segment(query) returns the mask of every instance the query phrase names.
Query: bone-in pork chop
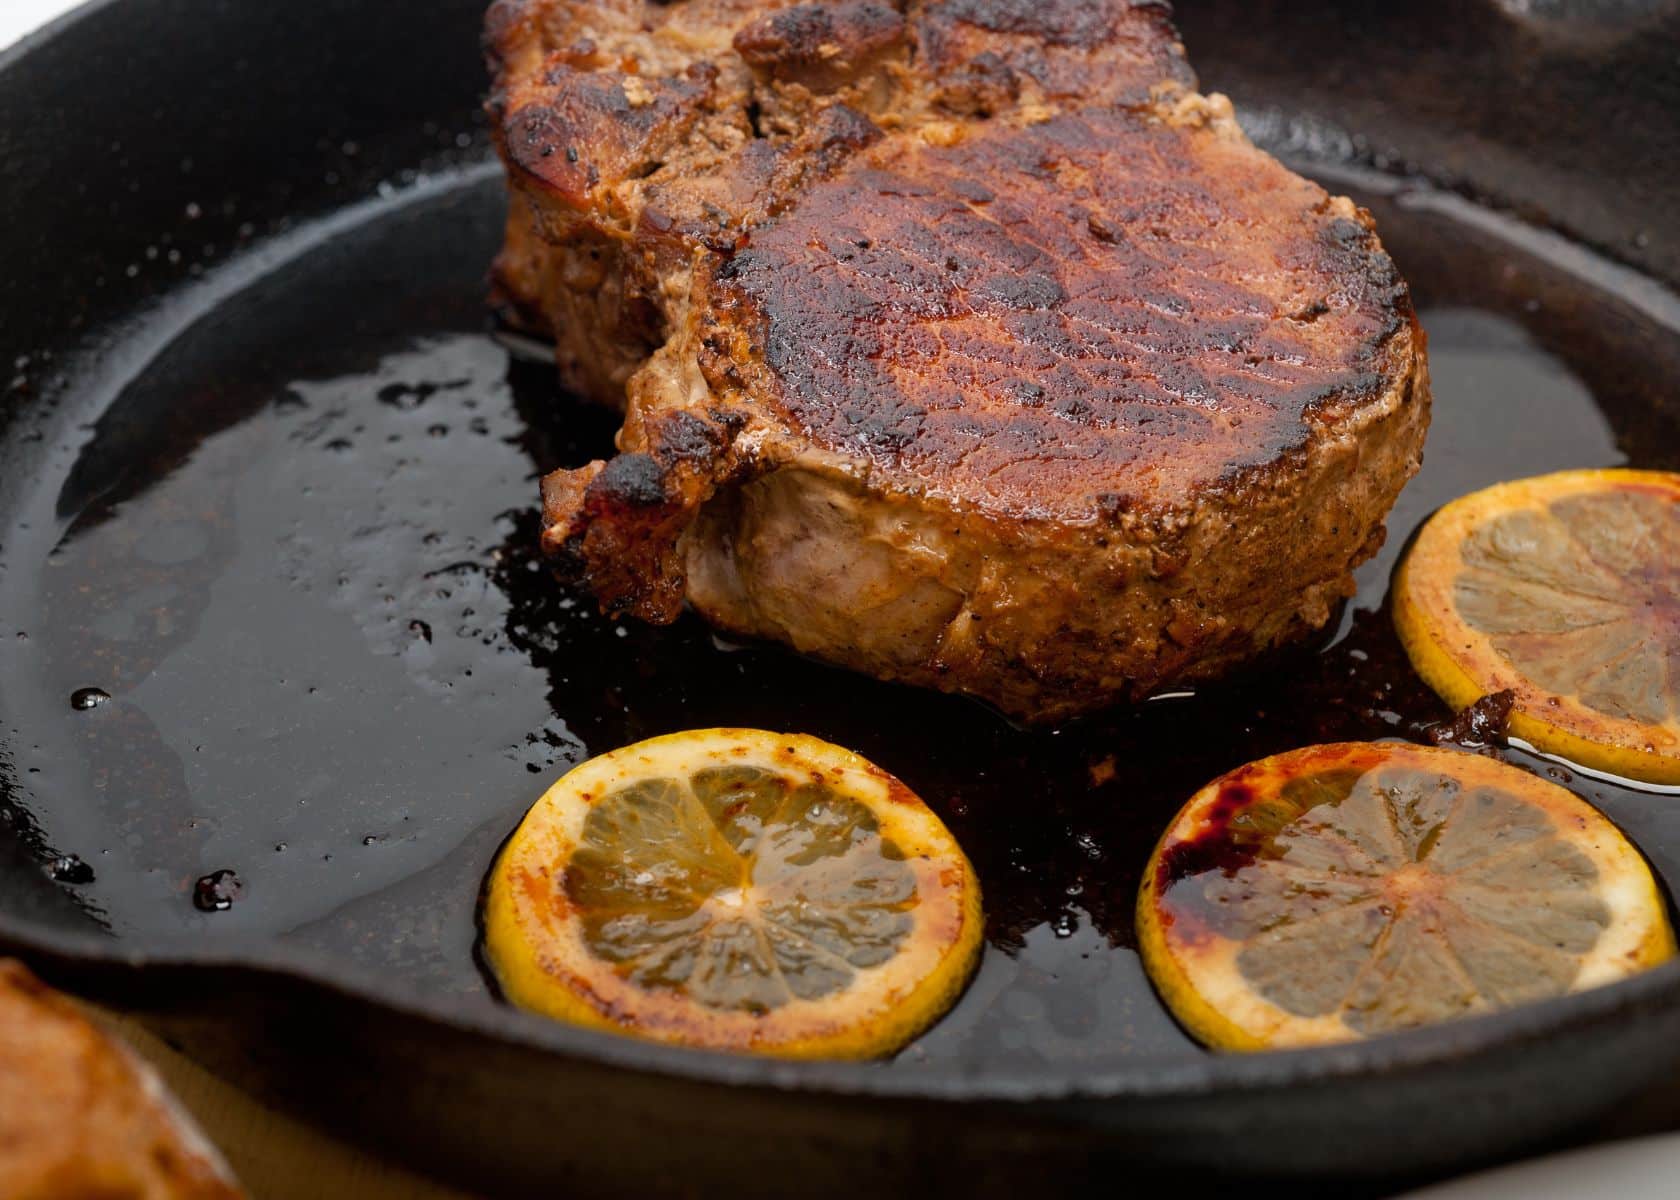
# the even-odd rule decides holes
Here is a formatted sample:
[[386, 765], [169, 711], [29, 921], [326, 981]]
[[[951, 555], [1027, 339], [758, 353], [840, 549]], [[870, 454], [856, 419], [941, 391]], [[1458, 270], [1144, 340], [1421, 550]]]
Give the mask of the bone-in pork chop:
[[1430, 407], [1423, 339], [1405, 287], [1362, 210], [1295, 175], [1245, 140], [1223, 97], [1199, 95], [1163, 5], [1142, 0], [846, 0], [790, 5], [748, 0], [500, 0], [487, 35], [498, 82], [491, 105], [514, 196], [506, 246], [495, 268], [496, 299], [509, 320], [554, 337], [564, 382], [627, 413], [616, 458], [545, 480], [545, 545], [613, 611], [667, 623], [687, 604], [726, 632], [767, 637], [876, 676], [976, 695], [1025, 720], [1051, 720], [1205, 679], [1322, 625], [1384, 536], [1384, 517], [1418, 465]]

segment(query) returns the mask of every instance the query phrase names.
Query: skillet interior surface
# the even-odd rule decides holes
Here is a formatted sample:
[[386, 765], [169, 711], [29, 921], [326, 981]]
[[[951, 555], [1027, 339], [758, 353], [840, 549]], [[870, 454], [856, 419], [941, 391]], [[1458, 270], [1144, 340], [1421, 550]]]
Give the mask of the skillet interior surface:
[[[1371, 1137], [1409, 1097], [1405, 1063], [1497, 1055], [1621, 1011], [1622, 1028], [1576, 1048], [1601, 1066], [1573, 1097], [1490, 1111], [1546, 1064], [1566, 1078], [1580, 1062], [1562, 1051], [1458, 1081], [1483, 1107], [1443, 1138], [1432, 1124], [1373, 1146], [1248, 1151], [1252, 1166], [1313, 1171], [1441, 1166], [1565, 1127], [1670, 1066], [1677, 967], [1611, 993], [1367, 1047], [1238, 1063], [1210, 1059], [1171, 1022], [1144, 980], [1133, 948], [1130, 906], [1150, 844], [1191, 791], [1242, 761], [1314, 741], [1427, 735], [1449, 715], [1406, 668], [1385, 612], [1388, 578], [1407, 534], [1439, 503], [1492, 481], [1564, 467], [1619, 463], [1680, 470], [1680, 306], [1650, 278], [1570, 240], [1413, 178], [1397, 179], [1333, 126], [1257, 104], [1256, 131], [1307, 157], [1302, 166], [1370, 206], [1424, 313], [1438, 405], [1426, 466], [1392, 516], [1389, 546], [1359, 573], [1361, 591], [1324, 642], [1220, 688], [1048, 732], [1021, 732], [973, 703], [877, 684], [766, 648], [722, 645], [691, 618], [665, 630], [601, 620], [586, 597], [554, 584], [535, 557], [535, 477], [602, 454], [615, 421], [558, 396], [552, 370], [511, 353], [485, 327], [481, 275], [499, 239], [502, 188], [475, 121], [477, 0], [393, 33], [378, 4], [299, 6], [287, 14], [135, 0], [99, 9], [0, 68], [4, 99], [35, 98], [37, 125], [4, 128], [11, 269], [2, 306], [12, 378], [0, 415], [0, 927], [69, 979], [111, 993], [124, 957], [148, 952], [336, 973], [463, 1038], [416, 1042], [494, 1079], [484, 1041], [545, 1043], [560, 1059], [498, 1070], [509, 1098], [583, 1059], [786, 1087], [1011, 1101], [1086, 1092], [1199, 1097], [1204, 1107], [1038, 1112], [1029, 1149], [1091, 1143], [1171, 1163], [1213, 1128], [1294, 1119], [1264, 1091], [1287, 1087], [1331, 1118], [1323, 1077], [1397, 1078], [1360, 1113]], [[988, 952], [976, 981], [951, 1015], [889, 1065], [806, 1071], [610, 1044], [507, 1014], [474, 957], [477, 889], [498, 846], [545, 784], [582, 757], [660, 732], [722, 723], [799, 729], [855, 748], [903, 778], [944, 817], [977, 865], [988, 900]], [[258, 1062], [234, 1031], [282, 1015], [249, 974], [190, 972], [199, 992], [146, 991], [199, 1051], [274, 1084], [285, 1062]], [[1680, 797], [1598, 781], [1511, 749], [1508, 758], [1576, 789], [1623, 826], [1670, 886], [1680, 877]], [[144, 11], [181, 37], [153, 39], [131, 70], [156, 82], [153, 112], [102, 95], [96, 68]], [[234, 870], [244, 890], [223, 912], [193, 904], [196, 879]], [[295, 983], [297, 1010], [369, 1030]], [[1198, 8], [1185, 4], [1191, 46], [1211, 87], [1223, 80], [1194, 37]], [[82, 71], [86, 95], [46, 81], [67, 63]], [[1641, 266], [1658, 271], [1669, 243], [1647, 235]]]

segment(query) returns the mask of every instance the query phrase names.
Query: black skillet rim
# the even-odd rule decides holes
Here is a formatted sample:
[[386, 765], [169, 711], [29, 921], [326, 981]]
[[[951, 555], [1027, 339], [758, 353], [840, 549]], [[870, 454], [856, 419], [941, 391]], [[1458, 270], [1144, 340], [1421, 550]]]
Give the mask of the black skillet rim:
[[86, 978], [90, 972], [187, 977], [228, 973], [287, 979], [338, 999], [364, 1002], [399, 1015], [539, 1052], [644, 1074], [700, 1083], [757, 1086], [779, 1091], [903, 1100], [978, 1100], [1005, 1103], [1049, 1103], [1084, 1100], [1159, 1100], [1326, 1085], [1467, 1062], [1482, 1054], [1507, 1051], [1680, 1006], [1680, 958], [1622, 982], [1501, 1012], [1450, 1021], [1436, 1026], [1326, 1047], [1247, 1054], [1206, 1053], [1202, 1058], [1075, 1073], [1047, 1071], [978, 1074], [958, 1066], [938, 1066], [915, 1072], [890, 1072], [873, 1063], [788, 1061], [682, 1048], [571, 1026], [478, 998], [444, 996], [422, 1001], [380, 982], [377, 973], [320, 952], [274, 943], [249, 953], [214, 950], [174, 939], [126, 944], [100, 935], [43, 931], [33, 923], [0, 914], [0, 946], [51, 973]]
[[[253, 951], [232, 953], [177, 939], [118, 941], [100, 934], [59, 931], [0, 912], [0, 951], [21, 956], [49, 973], [85, 978], [92, 972], [155, 976], [236, 973], [289, 979], [336, 999], [363, 1002], [406, 1017], [545, 1053], [653, 1076], [786, 1092], [900, 1100], [976, 1100], [1018, 1104], [1094, 1100], [1158, 1100], [1318, 1086], [1465, 1062], [1479, 1055], [1507, 1051], [1680, 1006], [1680, 957], [1625, 981], [1505, 1011], [1333, 1046], [1248, 1054], [1206, 1053], [1203, 1058], [1073, 1074], [1051, 1070], [979, 1075], [959, 1067], [934, 1067], [912, 1073], [882, 1071], [877, 1063], [794, 1062], [681, 1048], [573, 1027], [476, 998], [442, 996], [418, 1003], [401, 989], [382, 984], [376, 973], [326, 954], [274, 942]], [[82, 4], [0, 51], [0, 74], [82, 22], [121, 0], [85, 0]]]

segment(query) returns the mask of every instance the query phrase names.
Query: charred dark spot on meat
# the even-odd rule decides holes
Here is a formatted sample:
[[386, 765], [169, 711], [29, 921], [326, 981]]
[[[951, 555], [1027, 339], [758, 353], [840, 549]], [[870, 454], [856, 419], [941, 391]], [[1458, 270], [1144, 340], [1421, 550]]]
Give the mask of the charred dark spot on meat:
[[1038, 384], [1026, 379], [1015, 379], [1004, 384], [1004, 394], [1017, 405], [1027, 408], [1038, 408], [1046, 402], [1046, 393], [1044, 388]]
[[1307, 414], [1329, 416], [1341, 409], [1357, 403], [1360, 398], [1370, 395], [1373, 388], [1381, 386], [1384, 377], [1378, 372], [1365, 371], [1351, 376], [1346, 380], [1323, 384], [1308, 384], [1286, 398], [1286, 402]]
[[983, 52], [967, 62], [955, 67], [940, 76], [935, 102], [944, 109], [958, 115], [989, 117], [1013, 105], [1020, 97], [1022, 80], [1015, 70], [996, 53]]
[[818, 155], [817, 165], [820, 172], [826, 173], [839, 167], [853, 155], [881, 140], [882, 131], [869, 117], [844, 104], [827, 107], [822, 110], [800, 149]]
[[1145, 5], [1126, 0], [946, 0], [941, 4], [929, 5], [946, 21], [963, 23], [994, 32], [1024, 35], [1058, 46], [1075, 46], [1088, 49], [1110, 42], [1118, 24], [1150, 9], [1164, 17], [1165, 5]]
[[544, 509], [543, 545], [561, 575], [587, 581], [608, 614], [633, 613], [653, 622], [673, 621], [682, 604], [682, 572], [674, 551], [675, 539], [689, 519], [682, 503], [669, 497], [666, 474], [651, 455], [623, 454], [606, 464], [596, 463], [579, 470], [556, 472], [543, 481]]
[[592, 492], [597, 494], [601, 502], [617, 507], [644, 507], [665, 503], [664, 474], [654, 457], [644, 454], [634, 453], [620, 455], [611, 460], [592, 485]]
[[1098, 241], [1108, 244], [1115, 244], [1119, 242], [1123, 235], [1120, 228], [1099, 213], [1088, 213], [1086, 219], [1086, 227], [1091, 236]]
[[658, 423], [652, 436], [653, 457], [666, 470], [682, 464], [711, 463], [727, 440], [722, 432], [706, 420], [694, 414], [679, 410]]
[[893, 6], [873, 0], [832, 0], [826, 3], [805, 3], [765, 14], [735, 34], [733, 45], [749, 65], [779, 80], [796, 80], [817, 90], [831, 90], [869, 67], [877, 56], [904, 43], [906, 28], [902, 14]]
[[1066, 294], [1055, 278], [1047, 274], [996, 275], [981, 283], [981, 289], [986, 296], [1008, 308], [1026, 310], [1055, 308], [1066, 299]]
[[544, 479], [544, 549], [557, 558], [562, 572], [586, 581], [609, 613], [629, 613], [655, 623], [671, 622], [682, 608], [685, 578], [679, 542], [703, 505], [734, 482], [746, 466], [734, 453], [733, 440], [746, 422], [740, 414], [718, 406], [708, 410], [658, 409], [635, 414], [624, 436], [631, 444], [611, 461], [553, 474]]
[[1133, 509], [1136, 501], [1133, 496], [1121, 493], [1103, 492], [1096, 495], [1097, 510], [1104, 519], [1110, 522], [1118, 522]]
[[1087, 104], [1143, 104], [1162, 86], [1193, 88], [1194, 78], [1173, 33], [1168, 8], [1145, 0], [945, 0], [921, 6], [916, 15], [916, 35], [923, 61], [938, 80], [939, 103], [956, 112], [983, 114], [996, 111], [1022, 94], [1024, 79], [1045, 99], [1065, 99]]
[[714, 73], [697, 68], [680, 77], [650, 78], [618, 71], [585, 71], [557, 58], [550, 61], [537, 94], [506, 117], [500, 129], [509, 159], [549, 189], [580, 204], [598, 186], [647, 174], [695, 119], [711, 88]]
[[708, 415], [714, 424], [725, 430], [728, 434], [732, 435], [740, 431], [747, 423], [748, 417], [743, 413], [732, 410], [717, 408], [708, 409]]

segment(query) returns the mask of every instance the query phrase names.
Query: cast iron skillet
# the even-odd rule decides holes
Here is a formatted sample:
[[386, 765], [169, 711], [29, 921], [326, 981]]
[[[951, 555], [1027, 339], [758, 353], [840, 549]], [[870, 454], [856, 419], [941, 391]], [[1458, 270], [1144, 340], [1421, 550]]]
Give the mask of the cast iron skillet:
[[[1382, 607], [1403, 535], [1444, 498], [1502, 477], [1607, 461], [1680, 468], [1680, 310], [1665, 285], [1680, 279], [1680, 6], [1673, 3], [1183, 3], [1180, 20], [1206, 85], [1234, 93], [1255, 135], [1373, 207], [1430, 327], [1439, 406], [1428, 467], [1395, 511], [1394, 536], [1332, 637], [1223, 688], [1049, 733], [1025, 734], [974, 705], [862, 681], [767, 649], [719, 646], [693, 621], [662, 631], [608, 625], [532, 560], [534, 474], [601, 452], [612, 421], [557, 398], [551, 371], [511, 357], [485, 333], [480, 276], [497, 240], [501, 193], [478, 120], [480, 2], [113, 0], [92, 4], [0, 59], [0, 352], [0, 844], [0, 947], [79, 993], [138, 1010], [197, 1058], [310, 1117], [483, 1191], [842, 1193], [879, 1187], [988, 1194], [1147, 1182], [1197, 1191], [1231, 1174], [1339, 1194], [1376, 1190], [1548, 1143], [1665, 1119], [1660, 1083], [1680, 1059], [1680, 965], [1568, 1000], [1345, 1048], [1251, 1057], [1205, 1055], [1159, 1009], [1130, 949], [1130, 901], [1148, 844], [1193, 787], [1248, 758], [1317, 739], [1427, 735], [1448, 716], [1403, 667]], [[533, 1020], [498, 1005], [473, 959], [475, 893], [496, 848], [543, 783], [584, 754], [672, 728], [724, 722], [793, 727], [856, 747], [904, 777], [939, 809], [976, 860], [988, 895], [989, 956], [958, 1010], [892, 1065], [791, 1065], [667, 1050]], [[1621, 822], [1671, 886], [1680, 873], [1680, 799], [1590, 780], [1511, 748], [1506, 757], [1566, 781]], [[194, 907], [195, 879], [234, 869], [244, 890], [224, 912]], [[84, 687], [112, 699], [74, 709]]]

